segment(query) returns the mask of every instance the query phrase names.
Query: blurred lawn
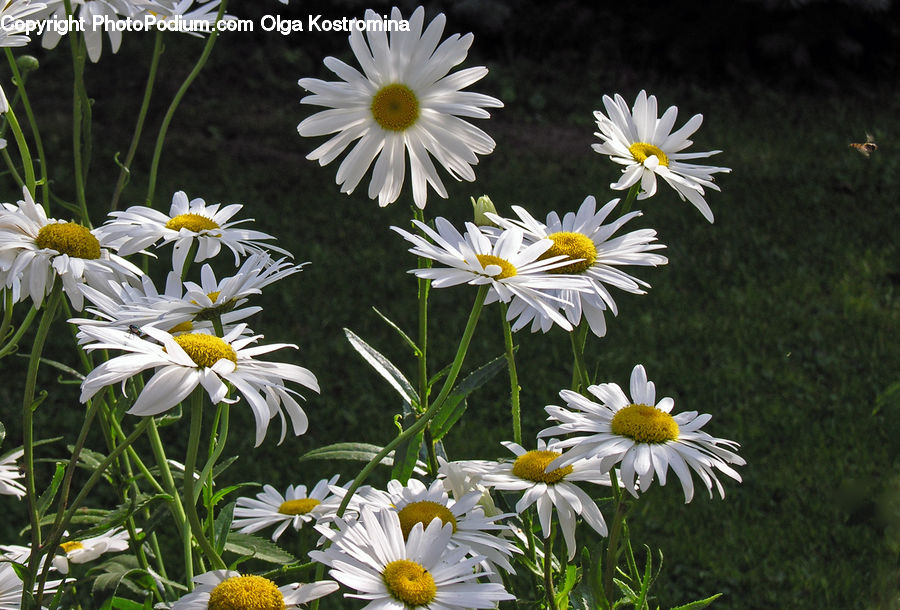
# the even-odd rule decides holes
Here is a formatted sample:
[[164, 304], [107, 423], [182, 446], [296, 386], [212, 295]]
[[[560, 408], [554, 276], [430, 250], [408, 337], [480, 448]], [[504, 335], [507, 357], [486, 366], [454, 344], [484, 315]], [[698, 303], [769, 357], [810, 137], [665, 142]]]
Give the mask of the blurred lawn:
[[[537, 215], [574, 210], [588, 193], [608, 201], [618, 168], [591, 151], [594, 111], [604, 93], [621, 92], [629, 101], [644, 87], [665, 105], [679, 105], [679, 126], [697, 111], [706, 118], [694, 141], [697, 150], [722, 149], [714, 162], [734, 169], [719, 179], [723, 192], [708, 195], [717, 220], [711, 225], [666, 187], [642, 205], [645, 215], [632, 225], [656, 228], [670, 264], [635, 273], [653, 285], [647, 296], [616, 295], [621, 310], [604, 339], [589, 338], [588, 357], [600, 380], [627, 384], [630, 368], [641, 361], [661, 394], [675, 397], [677, 409], [712, 413], [709, 433], [741, 442], [743, 485], [726, 482], [727, 498], [711, 501], [701, 494], [687, 506], [677, 485], [651, 489], [631, 523], [633, 540], [662, 550], [666, 560], [655, 591], [663, 608], [722, 591], [721, 608], [899, 608], [900, 494], [900, 403], [878, 399], [900, 376], [898, 280], [898, 97], [888, 82], [827, 92], [772, 89], [755, 79], [730, 86], [593, 62], [584, 67], [570, 58], [479, 57], [477, 36], [470, 65], [487, 62], [492, 73], [474, 89], [499, 96], [508, 106], [478, 124], [497, 140], [497, 150], [476, 166], [476, 184], [450, 184], [449, 202], [431, 195], [426, 213], [460, 222], [470, 216], [468, 197], [488, 193], [504, 213], [515, 202]], [[254, 480], [281, 486], [354, 471], [347, 464], [297, 463], [311, 449], [344, 439], [383, 444], [392, 437], [392, 417], [400, 408], [390, 388], [368, 369], [343, 338], [346, 326], [388, 355], [413, 378], [412, 354], [370, 308], [374, 306], [412, 333], [415, 326], [415, 260], [388, 226], [407, 226], [411, 213], [402, 200], [383, 210], [365, 197], [365, 184], [352, 197], [341, 195], [333, 182], [337, 164], [322, 169], [303, 158], [317, 143], [300, 139], [294, 127], [313, 110], [299, 105], [298, 77], [325, 76], [320, 60], [326, 53], [344, 53], [340, 38], [298, 38], [290, 45], [274, 35], [223, 39], [172, 123], [161, 169], [156, 206], [165, 209], [174, 190], [211, 201], [244, 203], [244, 212], [309, 266], [257, 299], [265, 309], [252, 323], [268, 340], [297, 342], [300, 352], [281, 354], [315, 371], [323, 394], [307, 396], [310, 433], [275, 447], [276, 430], [259, 449], [252, 448], [251, 416], [238, 405], [228, 446], [243, 459], [228, 471], [228, 481]], [[89, 70], [96, 134], [91, 193], [99, 224], [117, 174], [112, 155], [125, 148], [143, 84], [131, 76], [144, 70], [151, 37], [139, 36]], [[526, 439], [543, 427], [544, 409], [570, 381], [569, 337], [556, 329], [547, 335], [517, 334]], [[70, 152], [67, 51], [41, 55], [43, 67], [29, 82], [60, 195], [70, 197], [65, 171]], [[468, 413], [446, 444], [452, 458], [489, 458], [502, 454], [498, 442], [508, 438], [507, 384], [501, 375], [470, 401]], [[462, 287], [431, 292], [432, 371], [449, 362], [475, 291]], [[178, 39], [166, 51], [146, 145], [200, 42]], [[55, 393], [38, 413], [41, 437], [72, 433], [81, 412], [74, 391]], [[503, 351], [495, 305], [485, 310], [467, 363], [473, 367]], [[19, 442], [15, 409], [21, 392], [4, 361], [3, 420], [11, 432], [3, 450]], [[146, 185], [147, 158], [139, 158], [123, 203], [140, 202]], [[880, 148], [869, 160], [847, 148], [873, 133]], [[184, 430], [164, 429], [174, 460], [183, 454]], [[62, 336], [56, 356], [74, 363], [76, 358]], [[5, 202], [17, 199], [13, 187], [5, 185]]]

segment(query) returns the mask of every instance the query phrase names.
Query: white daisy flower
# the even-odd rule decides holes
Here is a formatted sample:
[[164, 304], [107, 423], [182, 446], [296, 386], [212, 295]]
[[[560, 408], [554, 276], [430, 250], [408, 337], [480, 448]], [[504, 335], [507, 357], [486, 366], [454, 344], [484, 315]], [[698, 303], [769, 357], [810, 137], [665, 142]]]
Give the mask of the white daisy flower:
[[[359, 141], [341, 163], [335, 178], [343, 193], [352, 193], [374, 160], [375, 164], [368, 192], [370, 198], [378, 197], [379, 205], [385, 206], [398, 199], [405, 177], [407, 151], [414, 202], [420, 208], [425, 208], [428, 184], [444, 199], [448, 196], [432, 161], [432, 156], [457, 180], [474, 181], [472, 166], [478, 163], [477, 155], [493, 152], [495, 142], [488, 135], [461, 118], [490, 118], [485, 108], [504, 106], [494, 97], [462, 90], [485, 76], [489, 70], [483, 67], [467, 68], [448, 75], [452, 68], [463, 61], [474, 38], [472, 34], [451, 36], [438, 46], [447, 19], [441, 13], [424, 29], [424, 8], [418, 7], [409, 19], [409, 31], [385, 31], [369, 30], [366, 34], [354, 29], [348, 39], [363, 73], [334, 57], [327, 57], [324, 62], [342, 81], [328, 82], [312, 78], [300, 79], [299, 85], [312, 93], [300, 101], [331, 108], [308, 117], [297, 126], [301, 136], [335, 135], [306, 157], [325, 165], [333, 161], [355, 140]], [[374, 11], [366, 10], [365, 20], [382, 20]], [[401, 20], [398, 8], [392, 8], [391, 20]]]
[[234, 253], [236, 267], [240, 262], [240, 258], [251, 253], [272, 250], [289, 256], [288, 251], [260, 241], [275, 239], [271, 234], [236, 227], [240, 223], [253, 221], [249, 219], [231, 222], [232, 217], [244, 206], [237, 204], [231, 204], [223, 207], [219, 204], [207, 205], [203, 199], [197, 198], [189, 200], [184, 190], [174, 194], [169, 214], [144, 206], [133, 206], [123, 211], [114, 211], [108, 214], [114, 218], [96, 230], [119, 247], [120, 254], [126, 256], [140, 251], [150, 246], [174, 243], [173, 258], [173, 271], [181, 272], [191, 244], [196, 240], [199, 246], [193, 262], [199, 262], [216, 256], [224, 244]]
[[470, 554], [483, 555], [486, 559], [483, 563], [488, 573], [495, 573], [495, 563], [509, 573], [516, 573], [509, 561], [513, 553], [520, 552], [516, 546], [499, 535], [512, 529], [508, 526], [497, 522], [501, 519], [512, 516], [512, 513], [487, 516], [479, 503], [482, 495], [480, 491], [472, 491], [455, 500], [450, 498], [442, 480], [436, 480], [429, 486], [416, 479], [410, 479], [406, 486], [396, 480], [389, 481], [386, 492], [379, 491], [367, 502], [373, 507], [397, 511], [404, 536], [406, 540], [417, 522], [426, 527], [433, 519], [440, 519], [443, 524], [451, 523], [453, 532], [449, 544], [452, 548], [459, 547], [467, 549]]
[[[61, 542], [58, 553], [52, 559], [52, 567], [64, 575], [69, 573], [70, 563], [78, 564], [90, 562], [107, 552], [118, 552], [128, 549], [129, 543], [129, 536], [127, 531], [120, 527], [97, 536], [78, 540], [70, 540]], [[2, 545], [0, 548], [3, 552], [5, 557], [20, 563], [26, 563], [31, 553], [31, 546], [9, 545]], [[68, 536], [68, 532], [65, 532], [64, 536]]]
[[83, 309], [82, 285], [88, 284], [102, 291], [110, 282], [117, 283], [133, 281], [142, 273], [139, 268], [109, 251], [110, 245], [97, 229], [91, 230], [78, 224], [48, 218], [42, 206], [36, 204], [28, 190], [23, 188], [24, 199], [16, 205], [5, 203], [0, 208], [0, 283], [11, 290], [15, 302], [30, 297], [37, 308], [52, 289], [57, 275], [62, 282], [63, 289], [75, 310]]
[[81, 401], [85, 402], [105, 387], [125, 380], [145, 370], [155, 369], [153, 376], [146, 384], [128, 413], [143, 416], [157, 415], [179, 404], [199, 385], [205, 389], [212, 403], [238, 401], [226, 398], [229, 383], [247, 400], [256, 421], [256, 446], [262, 444], [270, 419], [279, 416], [282, 424], [281, 443], [285, 436], [287, 428], [284, 411], [288, 412], [295, 436], [304, 434], [308, 426], [307, 416], [292, 395], [300, 395], [284, 386], [290, 380], [318, 393], [319, 389], [315, 376], [307, 369], [291, 364], [254, 360], [254, 356], [286, 347], [298, 347], [291, 344], [275, 344], [250, 346], [262, 336], [241, 336], [247, 325], [239, 324], [222, 338], [206, 333], [189, 333], [176, 336], [148, 325], [139, 329], [155, 342], [121, 329], [86, 326], [80, 328], [96, 342], [84, 346], [85, 350], [116, 349], [130, 353], [107, 360], [91, 371], [82, 384]]
[[[6, 562], [0, 562], [0, 607], [4, 610], [19, 610], [21, 607], [21, 600], [23, 589], [23, 582], [18, 576], [10, 563]], [[48, 600], [52, 598], [55, 594], [57, 589], [64, 581], [60, 580], [47, 580], [43, 590], [44, 598]]]
[[[636, 230], [615, 238], [611, 237], [631, 219], [641, 215], [639, 211], [631, 212], [605, 225], [603, 223], [618, 204], [618, 199], [611, 200], [596, 212], [596, 198], [588, 195], [576, 213], [567, 213], [561, 220], [555, 211], [547, 215], [546, 224], [538, 221], [520, 206], [511, 206], [519, 219], [507, 219], [488, 212], [487, 217], [499, 226], [506, 229], [517, 227], [523, 231], [527, 244], [549, 238], [554, 244], [543, 256], [563, 255], [578, 261], [549, 271], [549, 273], [563, 273], [582, 276], [590, 287], [590, 291], [560, 290], [558, 296], [569, 305], [563, 306], [567, 319], [574, 325], [578, 325], [584, 316], [595, 336], [602, 337], [606, 332], [604, 311], [608, 308], [617, 316], [617, 306], [606, 286], [609, 285], [636, 294], [643, 294], [648, 284], [619, 269], [623, 265], [655, 266], [668, 263], [666, 257], [651, 252], [666, 246], [654, 243], [657, 231], [650, 229]], [[532, 322], [532, 332], [539, 330], [546, 332], [552, 326], [553, 320], [542, 316], [533, 308], [524, 308], [520, 316], [520, 323]]]
[[609, 472], [601, 467], [599, 460], [580, 459], [563, 467], [546, 471], [549, 465], [563, 455], [560, 443], [553, 438], [548, 444], [538, 439], [536, 450], [528, 451], [516, 443], [506, 442], [501, 443], [516, 455], [514, 462], [497, 462], [482, 476], [481, 484], [497, 490], [525, 492], [516, 504], [516, 510], [519, 515], [535, 503], [544, 539], [550, 535], [551, 512], [555, 508], [570, 560], [575, 557], [576, 547], [575, 530], [577, 516], [581, 516], [596, 532], [603, 536], [607, 536], [607, 526], [597, 505], [585, 491], [573, 484], [575, 480], [606, 486], [610, 485]]
[[316, 528], [331, 540], [331, 546], [323, 551], [310, 551], [309, 557], [331, 568], [330, 575], [357, 593], [345, 593], [345, 597], [359, 598], [371, 602], [365, 607], [390, 609], [439, 608], [443, 610], [459, 610], [473, 608], [495, 608], [499, 601], [515, 599], [499, 583], [481, 582], [477, 580], [483, 573], [476, 571], [476, 566], [484, 557], [468, 557], [465, 548], [449, 548], [448, 544], [453, 533], [452, 525], [434, 519], [426, 528], [420, 523], [416, 524], [405, 539], [398, 513], [391, 510], [373, 511], [367, 507], [362, 509], [359, 520], [351, 523], [337, 519], [338, 532], [321, 525]]
[[[0, 29], [0, 47], [19, 47], [24, 46], [30, 42], [30, 38], [25, 34], [23, 28], [16, 28], [17, 24], [22, 23], [27, 19], [36, 19], [35, 14], [45, 9], [47, 5], [42, 2], [33, 2], [29, 0], [18, 0], [14, 1], [5, 1], [0, 4], [0, 21], [3, 25]], [[8, 110], [8, 106], [0, 111], [4, 112]]]
[[[560, 306], [568, 303], [554, 294], [560, 290], [590, 290], [585, 278], [564, 274], [550, 274], [551, 270], [570, 264], [565, 255], [544, 257], [554, 243], [547, 238], [523, 246], [523, 231], [516, 227], [506, 230], [493, 242], [481, 228], [466, 222], [466, 233], [463, 237], [446, 219], [439, 217], [434, 220], [437, 231], [418, 221], [412, 222], [434, 242], [396, 227], [390, 227], [415, 246], [408, 251], [447, 266], [418, 269], [409, 271], [419, 277], [431, 279], [434, 287], [439, 288], [465, 283], [476, 285], [489, 284], [491, 288], [485, 302], [489, 303], [498, 300], [507, 303], [517, 297], [508, 311], [507, 319], [512, 320], [521, 315], [525, 308], [532, 308], [567, 330], [573, 327], [558, 310]], [[517, 330], [526, 324], [520, 319], [512, 328]]]
[[695, 152], [691, 153], [681, 152], [694, 142], [688, 139], [700, 126], [703, 118], [700, 114], [695, 115], [681, 128], [672, 133], [678, 110], [675, 106], [669, 107], [661, 117], [657, 118], [657, 100], [642, 90], [638, 95], [632, 110], [618, 93], [614, 100], [607, 95], [602, 98], [607, 115], [597, 110], [594, 114], [600, 131], [595, 133], [603, 142], [592, 146], [596, 152], [610, 156], [612, 161], [625, 166], [622, 177], [610, 187], [619, 190], [626, 190], [640, 181], [641, 192], [637, 199], [644, 199], [654, 195], [657, 187], [657, 176], [666, 181], [682, 198], [691, 202], [709, 222], [713, 222], [713, 214], [704, 198], [704, 188], [720, 190], [714, 182], [713, 173], [730, 173], [730, 168], [699, 165], [684, 161], [709, 157], [722, 151]]
[[15, 495], [20, 499], [26, 495], [26, 491], [23, 485], [17, 480], [24, 477], [23, 473], [19, 471], [17, 460], [24, 455], [24, 449], [19, 449], [3, 457], [0, 461], [0, 494], [9, 495]]
[[481, 496], [478, 503], [488, 517], [500, 515], [502, 511], [496, 507], [488, 489], [480, 484], [483, 468], [475, 469], [467, 464], [482, 464], [489, 467], [492, 463], [487, 461], [470, 461], [465, 464], [458, 462], [449, 462], [440, 456], [438, 456], [439, 467], [437, 475], [443, 479], [445, 489], [449, 489], [453, 498], [459, 499], [476, 490]]
[[[122, 31], [114, 27], [105, 27], [107, 20], [115, 22], [122, 18], [128, 18], [137, 15], [142, 3], [137, 0], [69, 0], [73, 17], [81, 23], [81, 30], [84, 34], [85, 44], [89, 59], [95, 63], [100, 59], [102, 52], [102, 36], [104, 32], [108, 33], [111, 51], [116, 54], [122, 42]], [[67, 18], [64, 0], [48, 0], [44, 11], [40, 14], [41, 18], [65, 21]], [[42, 46], [47, 49], [54, 49], [63, 36], [56, 30], [49, 27], [43, 35]], [[95, 24], [95, 19], [103, 20], [99, 25]]]
[[293, 583], [279, 587], [272, 581], [264, 577], [253, 575], [245, 575], [232, 570], [213, 570], [195, 577], [193, 581], [196, 585], [191, 593], [184, 596], [174, 603], [170, 610], [213, 610], [227, 608], [250, 608], [262, 610], [281, 610], [293, 608], [332, 593], [340, 587], [336, 582], [324, 580], [306, 584]]
[[588, 390], [600, 403], [568, 390], [559, 392], [569, 409], [552, 405], [545, 407], [550, 419], [561, 423], [541, 431], [539, 436], [566, 434], [579, 435], [559, 442], [560, 447], [573, 447], [564, 457], [553, 463], [553, 467], [560, 467], [582, 457], [598, 458], [605, 470], [619, 464], [623, 484], [633, 495], [637, 495], [634, 479], [636, 474], [642, 493], [648, 489], [655, 475], [659, 477], [660, 485], [665, 485], [667, 470], [671, 467], [680, 480], [687, 504], [693, 498], [694, 488], [690, 468], [695, 471], [712, 496], [713, 484], [724, 499], [724, 490], [716, 475], [715, 469], [740, 482], [742, 477], [728, 464], [745, 465], [745, 460], [731, 451], [740, 447], [736, 442], [713, 437], [699, 429], [712, 418], [694, 411], [670, 415], [675, 401], [667, 396], [656, 402], [654, 384], [649, 381], [642, 365], [636, 365], [632, 371], [630, 383], [631, 400], [615, 382], [589, 386]]
[[272, 525], [277, 525], [271, 537], [275, 542], [289, 526], [296, 530], [300, 530], [303, 524], [317, 521], [329, 508], [329, 504], [323, 504], [332, 494], [329, 488], [336, 483], [340, 475], [336, 475], [329, 479], [320, 480], [308, 493], [306, 485], [289, 485], [284, 495], [270, 485], [265, 485], [262, 492], [257, 494], [255, 499], [243, 497], [238, 498], [234, 510], [234, 518], [230, 527], [242, 533], [253, 533]]
[[[213, 328], [211, 320], [219, 318], [226, 332], [236, 323], [262, 310], [259, 306], [244, 307], [249, 296], [260, 294], [263, 287], [300, 271], [305, 264], [294, 265], [285, 259], [273, 261], [267, 253], [258, 252], [247, 258], [235, 274], [218, 281], [211, 267], [205, 264], [201, 270], [201, 283], [187, 282], [182, 283], [180, 274], [174, 271], [169, 273], [164, 293], [160, 294], [151, 280], [145, 275], [141, 289], [119, 284], [109, 286], [108, 295], [87, 287], [82, 290], [86, 298], [96, 306], [86, 310], [98, 316], [97, 320], [79, 319], [76, 323], [80, 325], [114, 326], [121, 328], [139, 327], [150, 324], [174, 334], [199, 330], [209, 330]], [[84, 342], [88, 338], [81, 332], [79, 338]]]

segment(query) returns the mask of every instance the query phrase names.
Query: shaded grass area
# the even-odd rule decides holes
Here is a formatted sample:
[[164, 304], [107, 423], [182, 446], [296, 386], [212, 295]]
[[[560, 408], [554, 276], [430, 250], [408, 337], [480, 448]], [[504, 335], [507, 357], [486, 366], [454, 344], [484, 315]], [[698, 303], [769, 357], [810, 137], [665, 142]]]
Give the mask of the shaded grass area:
[[[607, 338], [588, 340], [588, 363], [596, 368], [596, 380], [627, 384], [632, 365], [642, 362], [661, 394], [675, 397], [677, 409], [712, 413], [709, 433], [741, 442], [744, 484], [728, 484], [724, 502], [700, 496], [686, 507], [677, 483], [651, 489], [631, 523], [633, 539], [665, 553], [665, 564], [655, 591], [663, 608], [721, 591], [723, 608], [897, 608], [899, 524], [890, 517], [897, 500], [899, 404], [887, 404], [873, 414], [879, 394], [898, 379], [898, 223], [897, 98], [885, 87], [823, 96], [767, 89], [754, 81], [739, 89], [686, 82], [651, 72], [595, 68], [580, 76], [546, 60], [495, 64], [480, 90], [498, 95], [509, 105], [481, 126], [495, 137], [498, 149], [479, 164], [477, 184], [450, 184], [450, 201], [431, 196], [426, 212], [461, 222], [470, 216], [468, 197], [488, 193], [503, 211], [517, 202], [539, 217], [550, 210], [573, 211], [588, 193], [606, 202], [617, 168], [591, 151], [592, 119], [603, 93], [620, 92], [631, 100], [641, 87], [681, 109], [679, 124], [698, 111], [707, 119], [695, 139], [698, 150], [723, 149], [715, 162], [735, 169], [708, 198], [718, 219], [713, 226], [666, 188], [642, 206], [646, 214], [633, 225], [656, 228], [670, 262], [666, 267], [635, 272], [653, 286], [646, 296], [622, 295]], [[225, 475], [228, 481], [254, 480], [279, 486], [353, 472], [353, 465], [296, 462], [309, 449], [344, 439], [385, 444], [393, 435], [392, 417], [401, 408], [392, 392], [353, 352], [340, 329], [348, 327], [396, 361], [413, 378], [413, 359], [401, 341], [369, 308], [373, 305], [410, 332], [415, 327], [415, 279], [404, 272], [416, 263], [389, 225], [406, 226], [411, 214], [402, 200], [383, 210], [365, 197], [365, 186], [348, 198], [332, 182], [336, 166], [320, 168], [302, 158], [316, 143], [299, 139], [294, 126], [311, 111], [299, 106], [298, 77], [321, 73], [316, 49], [284, 51], [234, 39], [231, 53], [215, 55], [172, 124], [157, 192], [157, 207], [164, 208], [176, 189], [213, 201], [245, 203], [245, 212], [308, 267], [258, 299], [264, 310], [252, 323], [268, 340], [295, 342], [301, 350], [280, 355], [314, 370], [323, 394], [308, 397], [309, 433], [275, 446], [275, 429], [261, 448], [252, 448], [251, 416], [237, 404], [228, 448], [243, 458]], [[141, 86], [126, 78], [140, 55], [123, 51], [91, 74], [97, 135], [92, 192], [98, 223], [115, 179], [114, 151], [126, 148], [128, 132], [116, 126], [132, 117]], [[556, 329], [547, 335], [517, 334], [526, 440], [543, 427], [544, 409], [570, 381], [569, 337]], [[446, 443], [452, 458], [489, 458], [503, 454], [498, 442], [510, 437], [506, 380], [497, 377], [470, 401], [467, 415]], [[449, 362], [475, 292], [464, 287], [432, 291], [432, 370]], [[56, 176], [63, 176], [69, 142], [67, 116], [59, 110], [60, 86], [48, 77], [63, 69], [62, 56], [46, 56], [45, 70], [32, 77], [46, 118], [45, 136]], [[80, 413], [75, 392], [55, 392], [38, 413], [41, 437], [73, 433]], [[467, 362], [474, 367], [503, 351], [497, 310], [486, 308]], [[140, 158], [123, 202], [140, 202], [145, 187], [147, 158]], [[881, 149], [867, 160], [847, 148], [870, 130]], [[185, 432], [175, 427], [163, 431], [172, 459], [182, 459]], [[200, 49], [193, 41], [172, 44], [167, 60], [191, 56]], [[19, 390], [6, 384], [2, 399], [15, 406]], [[16, 423], [3, 416], [11, 435], [4, 448], [18, 441]], [[63, 340], [58, 342], [60, 359], [77, 361]], [[174, 85], [162, 83], [159, 100], [172, 96]], [[111, 77], [124, 83], [119, 90], [101, 85]]]

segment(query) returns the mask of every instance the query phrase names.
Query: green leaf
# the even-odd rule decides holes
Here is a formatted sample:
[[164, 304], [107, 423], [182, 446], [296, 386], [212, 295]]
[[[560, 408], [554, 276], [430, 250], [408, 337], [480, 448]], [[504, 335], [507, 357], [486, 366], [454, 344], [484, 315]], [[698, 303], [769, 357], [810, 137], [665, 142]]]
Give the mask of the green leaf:
[[39, 515], [43, 515], [53, 501], [57, 493], [65, 473], [65, 464], [61, 462], [57, 462], [55, 472], [49, 487], [42, 493], [37, 502], [37, 511]]
[[892, 384], [876, 396], [875, 405], [872, 411], [872, 415], [876, 415], [882, 408], [886, 407], [896, 409], [900, 406], [900, 381], [899, 381]]
[[717, 599], [722, 596], [722, 593], [718, 593], [714, 595], [709, 597], [702, 600], [698, 600], [690, 603], [673, 608], [670, 610], [699, 610], [708, 606]]
[[89, 575], [94, 577], [91, 591], [92, 595], [97, 595], [101, 592], [111, 590], [114, 596], [121, 585], [136, 593], [142, 593], [155, 588], [155, 580], [147, 571], [139, 567], [136, 558], [130, 555], [119, 555], [90, 570]]
[[418, 406], [418, 397], [416, 391], [399, 369], [384, 356], [348, 329], [344, 328], [348, 341], [373, 369], [381, 375], [398, 393], [404, 399], [405, 412], [413, 412]]
[[[299, 458], [300, 462], [314, 459], [329, 460], [342, 459], [369, 462], [381, 451], [382, 447], [366, 443], [357, 443], [348, 442], [344, 443], [338, 443], [315, 449], [308, 452]], [[393, 451], [381, 460], [380, 465], [394, 466]], [[420, 473], [425, 473], [425, 464], [418, 462], [414, 471]]]
[[230, 502], [221, 509], [215, 520], [214, 529], [215, 536], [214, 545], [217, 553], [221, 555], [224, 549], [233, 519], [233, 513], [236, 502]]
[[417, 357], [421, 354], [421, 351], [415, 343], [402, 329], [376, 308], [372, 307], [376, 314], [401, 336], [401, 337], [413, 350]]
[[247, 487], [259, 486], [259, 483], [245, 482], [225, 487], [219, 490], [212, 496], [211, 501], [212, 506], [216, 505], [226, 496], [234, 491]]
[[574, 565], [567, 565], [563, 583], [558, 588], [558, 592], [556, 595], [556, 604], [558, 608], [562, 609], [567, 607], [567, 602], [569, 594], [573, 589], [579, 580], [578, 568]]
[[[413, 472], [418, 462], [419, 450], [422, 445], [424, 437], [424, 430], [420, 430], [414, 437], [408, 438], [401, 442], [395, 449], [395, 456], [397, 456], [394, 462], [391, 473], [392, 479], [396, 479], [405, 485]], [[405, 427], [411, 425], [415, 420], [413, 417], [405, 418], [411, 421], [404, 422]]]
[[465, 398], [507, 367], [506, 355], [497, 357], [476, 369], [462, 380], [450, 393], [438, 412], [431, 421], [431, 427], [434, 438], [438, 440], [447, 434], [466, 409]]
[[[75, 369], [60, 362], [43, 357], [41, 357], [40, 362], [57, 369], [71, 376], [80, 383], [85, 379], [85, 376]], [[16, 355], [22, 358], [31, 358], [30, 354], [18, 354]]]
[[298, 561], [295, 557], [271, 542], [253, 535], [229, 532], [223, 549], [247, 558], [253, 558], [279, 565], [283, 565]]
[[180, 403], [173, 409], [171, 409], [161, 416], [156, 418], [157, 427], [161, 428], [176, 423], [182, 419], [182, 407]]

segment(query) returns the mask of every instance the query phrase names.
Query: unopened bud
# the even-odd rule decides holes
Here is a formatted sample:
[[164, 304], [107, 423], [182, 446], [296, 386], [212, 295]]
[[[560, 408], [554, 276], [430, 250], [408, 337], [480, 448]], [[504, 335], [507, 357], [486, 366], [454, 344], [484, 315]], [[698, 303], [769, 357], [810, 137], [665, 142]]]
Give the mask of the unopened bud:
[[36, 71], [39, 67], [39, 62], [36, 57], [29, 55], [23, 55], [16, 59], [18, 69], [23, 76], [30, 72]]
[[473, 196], [470, 198], [473, 206], [474, 214], [474, 223], [478, 226], [492, 226], [496, 227], [497, 225], [486, 216], [486, 213], [490, 213], [497, 214], [497, 210], [491, 200], [487, 195], [483, 195], [476, 200]]

